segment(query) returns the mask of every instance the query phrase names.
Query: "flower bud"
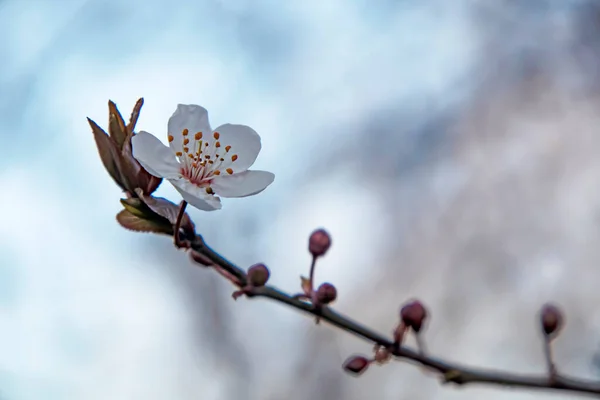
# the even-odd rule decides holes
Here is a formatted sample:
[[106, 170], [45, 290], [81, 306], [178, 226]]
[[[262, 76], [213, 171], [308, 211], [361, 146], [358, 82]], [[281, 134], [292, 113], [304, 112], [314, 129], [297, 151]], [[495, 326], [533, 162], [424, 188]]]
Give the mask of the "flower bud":
[[254, 287], [260, 287], [265, 285], [270, 277], [270, 273], [267, 267], [263, 264], [255, 264], [248, 269], [247, 275], [249, 284]]
[[555, 306], [551, 304], [545, 304], [542, 309], [540, 315], [540, 320], [543, 332], [546, 336], [550, 336], [558, 333], [562, 327], [563, 323], [563, 319], [562, 312]]
[[331, 303], [336, 300], [337, 296], [337, 290], [332, 284], [328, 283], [322, 283], [319, 287], [316, 293], [316, 299], [319, 304], [326, 305]]
[[329, 234], [323, 229], [318, 229], [313, 232], [310, 236], [309, 241], [309, 252], [315, 257], [324, 256], [330, 247], [331, 245], [331, 238]]
[[400, 316], [405, 325], [411, 328], [418, 333], [422, 327], [424, 322], [427, 317], [427, 312], [421, 302], [416, 300], [404, 305], [401, 309]]
[[370, 360], [369, 360], [363, 356], [353, 356], [348, 358], [343, 365], [344, 370], [349, 373], [357, 376], [363, 373], [367, 370], [370, 363]]

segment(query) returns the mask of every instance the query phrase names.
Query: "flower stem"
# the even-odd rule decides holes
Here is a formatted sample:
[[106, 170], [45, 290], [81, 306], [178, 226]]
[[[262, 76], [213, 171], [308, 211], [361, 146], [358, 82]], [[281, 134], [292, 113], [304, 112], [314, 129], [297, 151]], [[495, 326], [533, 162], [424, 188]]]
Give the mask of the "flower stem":
[[310, 269], [309, 277], [309, 281], [311, 293], [311, 296], [314, 292], [314, 275], [316, 264], [317, 257], [315, 256], [313, 256]]
[[179, 248], [183, 247], [183, 245], [181, 241], [180, 240], [180, 230], [184, 214], [188, 203], [184, 200], [181, 202], [174, 229], [174, 239], [175, 245]]
[[551, 339], [547, 338], [544, 338], [544, 353], [546, 360], [547, 365], [550, 379], [551, 381], [555, 379], [557, 372], [555, 364], [554, 365], [552, 350]]

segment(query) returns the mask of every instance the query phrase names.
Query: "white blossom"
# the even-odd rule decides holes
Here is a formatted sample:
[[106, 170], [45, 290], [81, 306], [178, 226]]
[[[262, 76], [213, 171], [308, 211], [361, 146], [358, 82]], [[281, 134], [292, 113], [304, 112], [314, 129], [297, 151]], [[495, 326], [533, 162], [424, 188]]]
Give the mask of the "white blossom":
[[207, 110], [201, 106], [179, 104], [168, 122], [168, 136], [169, 146], [164, 145], [157, 137], [143, 130], [132, 137], [132, 154], [149, 174], [169, 180], [189, 204], [199, 209], [207, 211], [217, 210], [222, 207], [219, 196], [227, 198], [250, 196], [261, 192], [274, 181], [274, 174], [266, 171], [248, 170], [254, 163], [261, 149], [261, 138], [252, 128], [244, 125], [224, 124], [212, 130], [209, 122]]

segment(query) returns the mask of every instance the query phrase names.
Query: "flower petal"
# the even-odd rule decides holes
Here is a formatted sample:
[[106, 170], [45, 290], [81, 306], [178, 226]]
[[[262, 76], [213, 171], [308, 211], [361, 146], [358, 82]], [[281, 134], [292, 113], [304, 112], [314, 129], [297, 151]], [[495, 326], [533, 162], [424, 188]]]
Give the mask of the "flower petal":
[[226, 198], [245, 197], [260, 193], [261, 192], [274, 181], [274, 174], [266, 171], [251, 170], [227, 176], [220, 176], [213, 179], [210, 187], [219, 195]]
[[189, 204], [203, 211], [212, 211], [221, 209], [222, 206], [219, 198], [206, 192], [206, 188], [202, 188], [192, 183], [185, 179], [175, 179], [170, 181], [176, 189]]
[[191, 141], [196, 132], [202, 132], [205, 137], [209, 137], [212, 132], [208, 117], [208, 113], [206, 109], [197, 105], [188, 105], [178, 104], [175, 112], [170, 118], [168, 122], [168, 134], [174, 138], [170, 143], [170, 147], [176, 152], [182, 151], [183, 147], [183, 141], [184, 137], [182, 133], [185, 128], [189, 131], [188, 137]]
[[181, 167], [173, 151], [152, 134], [144, 131], [141, 131], [132, 137], [132, 155], [142, 166], [147, 172], [154, 176], [169, 179], [181, 177], [180, 170]]
[[[232, 169], [234, 174], [245, 171], [253, 165], [261, 149], [261, 139], [257, 132], [245, 125], [228, 124], [224, 124], [215, 129], [214, 133], [218, 133], [220, 145], [217, 152], [224, 160], [218, 168], [223, 172], [228, 168]], [[228, 151], [228, 146], [231, 146]]]

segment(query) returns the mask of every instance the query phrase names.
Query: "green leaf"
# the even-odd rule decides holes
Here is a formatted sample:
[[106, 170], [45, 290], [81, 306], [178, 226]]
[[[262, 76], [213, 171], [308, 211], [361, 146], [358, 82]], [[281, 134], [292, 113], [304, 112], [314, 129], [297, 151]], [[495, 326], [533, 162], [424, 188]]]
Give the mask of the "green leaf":
[[143, 201], [138, 198], [130, 198], [126, 199], [120, 199], [121, 204], [123, 205], [126, 210], [133, 214], [142, 218], [148, 219], [152, 219], [153, 212]]
[[164, 220], [149, 220], [133, 214], [127, 210], [123, 210], [117, 214], [116, 218], [120, 225], [129, 230], [140, 232], [145, 232], [160, 233], [170, 235], [174, 234], [171, 224]]
[[124, 185], [119, 166], [120, 166], [120, 155], [115, 143], [106, 133], [103, 129], [98, 126], [94, 121], [87, 117], [88, 122], [91, 127], [101, 160], [105, 168], [109, 174], [117, 184], [119, 186], [124, 189]]
[[124, 120], [122, 116], [118, 110], [116, 104], [109, 100], [108, 107], [109, 105], [109, 134], [116, 144], [119, 150], [122, 149], [127, 137], [127, 133], [126, 126]]

